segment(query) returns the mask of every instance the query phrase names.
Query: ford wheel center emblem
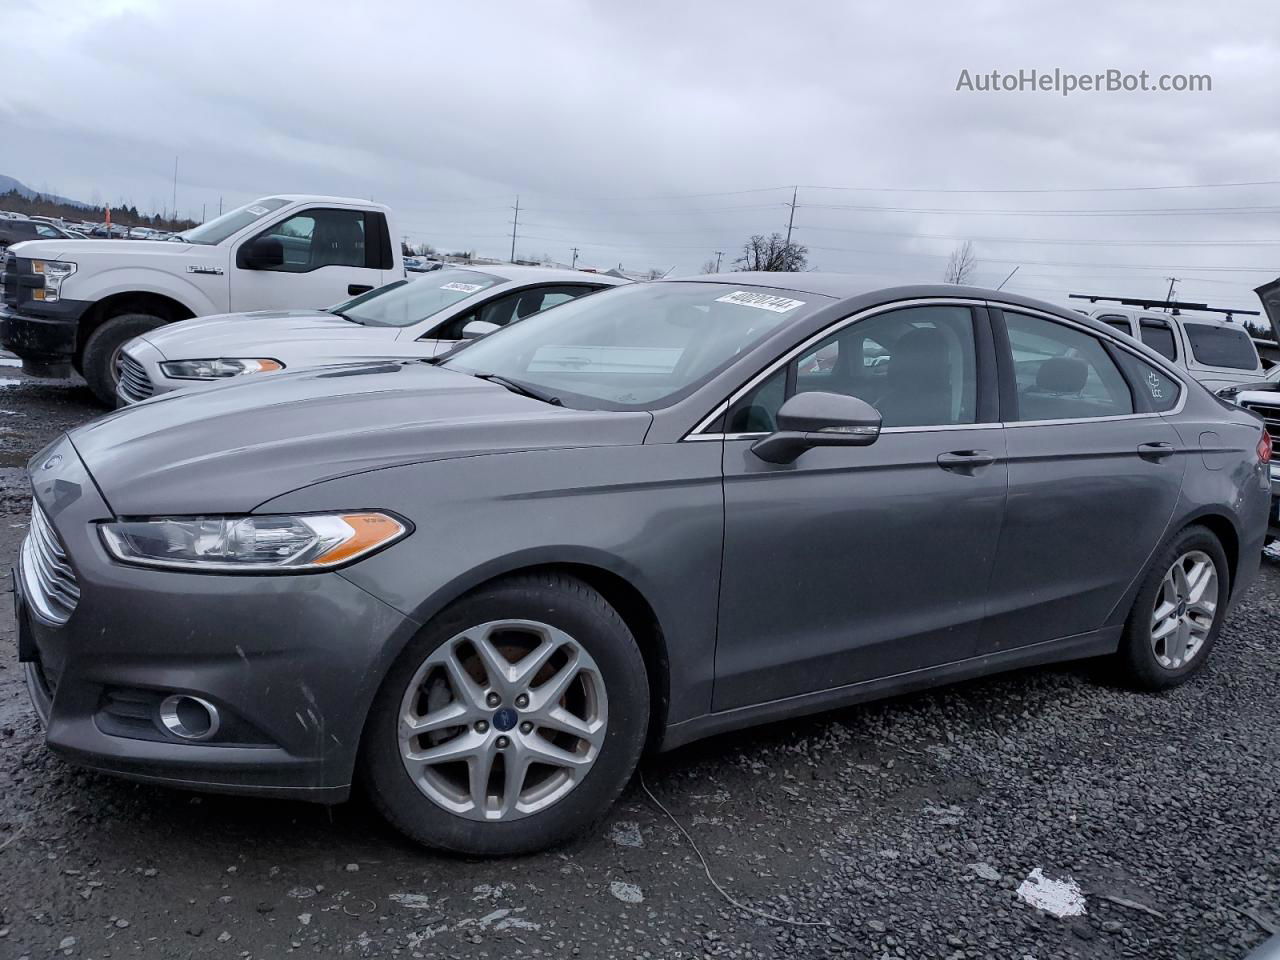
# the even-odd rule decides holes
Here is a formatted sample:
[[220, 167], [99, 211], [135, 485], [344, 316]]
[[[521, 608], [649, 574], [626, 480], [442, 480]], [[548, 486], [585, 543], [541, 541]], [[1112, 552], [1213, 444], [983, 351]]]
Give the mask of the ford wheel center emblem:
[[62, 462], [63, 458], [60, 454], [53, 454], [43, 465], [43, 470], [49, 470], [55, 467]]

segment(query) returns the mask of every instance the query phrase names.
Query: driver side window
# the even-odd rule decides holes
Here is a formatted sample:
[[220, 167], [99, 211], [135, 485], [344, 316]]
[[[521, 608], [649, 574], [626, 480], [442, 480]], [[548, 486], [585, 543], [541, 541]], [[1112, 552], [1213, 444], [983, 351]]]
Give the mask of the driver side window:
[[906, 308], [879, 314], [854, 323], [831, 335], [756, 386], [733, 403], [726, 421], [725, 433], [767, 433], [776, 429], [776, 413], [786, 399], [799, 392], [818, 391], [850, 395], [865, 400], [880, 412], [885, 427], [950, 425], [976, 423], [977, 383], [973, 318], [968, 307], [940, 305]]

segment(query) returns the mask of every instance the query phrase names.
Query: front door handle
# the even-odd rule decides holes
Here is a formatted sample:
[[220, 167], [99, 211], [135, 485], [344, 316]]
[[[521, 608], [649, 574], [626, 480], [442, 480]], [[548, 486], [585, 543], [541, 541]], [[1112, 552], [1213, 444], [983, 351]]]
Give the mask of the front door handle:
[[966, 450], [964, 451], [953, 451], [941, 454], [937, 458], [938, 465], [943, 469], [954, 472], [970, 475], [978, 468], [989, 466], [995, 462], [995, 456], [983, 450]]
[[1144, 459], [1155, 462], [1161, 461], [1173, 455], [1175, 450], [1172, 444], [1167, 442], [1152, 442], [1139, 445], [1137, 449], [1140, 456]]
[[349, 296], [356, 296], [370, 291], [373, 289], [372, 285], [366, 284], [353, 284], [348, 285], [347, 291]]

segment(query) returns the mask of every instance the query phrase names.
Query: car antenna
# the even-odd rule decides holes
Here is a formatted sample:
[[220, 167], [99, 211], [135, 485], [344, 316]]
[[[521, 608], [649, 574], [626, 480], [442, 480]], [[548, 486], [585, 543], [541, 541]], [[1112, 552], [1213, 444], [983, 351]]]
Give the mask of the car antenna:
[[1228, 321], [1232, 320], [1233, 315], [1259, 316], [1261, 311], [1236, 308], [1222, 308], [1212, 307], [1206, 304], [1166, 299], [1148, 299], [1117, 297], [1092, 294], [1074, 294], [1069, 294], [1070, 298], [1087, 300], [1093, 304], [1102, 301], [1146, 309], [1162, 308], [1168, 310], [1174, 315], [1180, 315], [1182, 310], [1223, 314]]

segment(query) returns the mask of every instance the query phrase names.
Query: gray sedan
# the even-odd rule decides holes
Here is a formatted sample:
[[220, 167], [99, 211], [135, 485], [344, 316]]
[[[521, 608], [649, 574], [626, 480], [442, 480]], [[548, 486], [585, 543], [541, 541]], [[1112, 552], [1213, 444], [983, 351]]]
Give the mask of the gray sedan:
[[1257, 416], [1224, 403], [1145, 346], [1077, 313], [1015, 295], [950, 285], [869, 289], [842, 275], [731, 274], [618, 287], [535, 316], [434, 361], [392, 361], [238, 379], [196, 395], [178, 393], [114, 413], [58, 439], [30, 463], [35, 505], [17, 576], [21, 657], [50, 748], [89, 768], [192, 788], [341, 802], [359, 777], [389, 821], [418, 842], [471, 853], [517, 853], [559, 842], [600, 818], [631, 776], [643, 749], [669, 749], [703, 736], [989, 673], [1083, 657], [1104, 658], [1114, 676], [1146, 691], [1178, 685], [1203, 667], [1231, 605], [1255, 575], [1268, 517], [1270, 443]]

